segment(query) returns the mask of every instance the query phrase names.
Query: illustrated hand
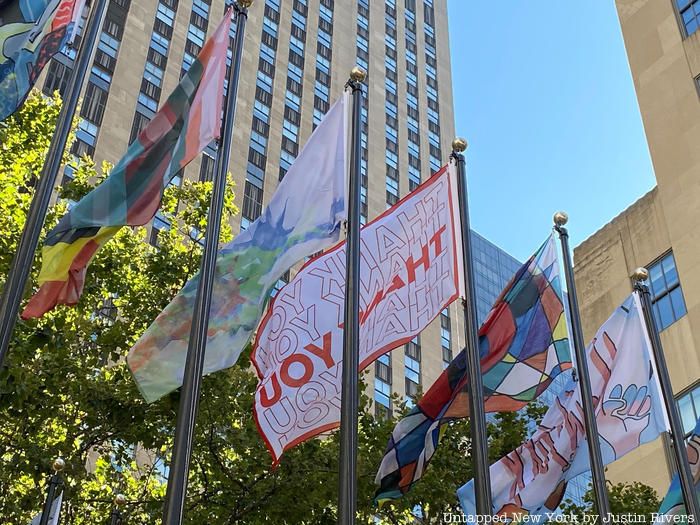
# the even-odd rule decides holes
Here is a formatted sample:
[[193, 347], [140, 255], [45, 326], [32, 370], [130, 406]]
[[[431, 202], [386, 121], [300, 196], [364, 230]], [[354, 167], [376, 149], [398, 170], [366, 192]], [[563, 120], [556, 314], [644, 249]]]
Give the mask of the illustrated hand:
[[629, 451], [640, 444], [640, 435], [649, 424], [652, 402], [646, 386], [628, 385], [623, 392], [623, 384], [616, 384], [604, 400], [601, 411], [597, 417], [600, 436], [608, 442], [615, 451], [617, 457]]

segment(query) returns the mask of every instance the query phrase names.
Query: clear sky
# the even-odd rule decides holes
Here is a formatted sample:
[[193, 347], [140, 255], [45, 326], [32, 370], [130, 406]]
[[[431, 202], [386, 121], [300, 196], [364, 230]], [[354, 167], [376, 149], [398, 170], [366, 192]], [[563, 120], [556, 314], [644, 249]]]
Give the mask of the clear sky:
[[562, 209], [568, 213], [572, 247], [578, 245], [655, 185], [654, 175], [613, 0], [578, 2], [571, 0], [448, 0], [456, 130], [468, 140], [467, 161], [472, 228], [522, 261], [528, 257], [551, 230], [553, 212]]

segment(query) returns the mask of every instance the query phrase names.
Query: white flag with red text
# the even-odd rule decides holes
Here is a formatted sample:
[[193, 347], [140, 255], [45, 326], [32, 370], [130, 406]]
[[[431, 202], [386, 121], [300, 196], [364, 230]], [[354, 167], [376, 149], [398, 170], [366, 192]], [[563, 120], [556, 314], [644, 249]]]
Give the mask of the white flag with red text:
[[[284, 451], [307, 439], [338, 426], [340, 420], [346, 254], [344, 242], [308, 263], [274, 298], [259, 328], [252, 358], [260, 379], [255, 398], [254, 411], [259, 430], [277, 464]], [[360, 307], [360, 338], [359, 359], [360, 371], [381, 355], [414, 338], [448, 305], [461, 294], [461, 243], [454, 167], [444, 167], [408, 196], [361, 230]]]

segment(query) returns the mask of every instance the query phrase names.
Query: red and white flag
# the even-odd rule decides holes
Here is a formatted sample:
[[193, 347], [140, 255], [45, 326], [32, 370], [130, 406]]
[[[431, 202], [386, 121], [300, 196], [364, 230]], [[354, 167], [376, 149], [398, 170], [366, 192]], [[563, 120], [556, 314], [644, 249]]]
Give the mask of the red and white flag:
[[[284, 451], [314, 436], [338, 426], [340, 421], [346, 248], [343, 243], [307, 264], [276, 296], [260, 326], [252, 357], [260, 379], [256, 394], [254, 411], [259, 430], [277, 464]], [[359, 369], [363, 369], [383, 354], [409, 341], [422, 331], [442, 310], [460, 295], [462, 276], [460, 259], [461, 247], [455, 169], [446, 166], [412, 193], [361, 230], [360, 306], [360, 328]]]

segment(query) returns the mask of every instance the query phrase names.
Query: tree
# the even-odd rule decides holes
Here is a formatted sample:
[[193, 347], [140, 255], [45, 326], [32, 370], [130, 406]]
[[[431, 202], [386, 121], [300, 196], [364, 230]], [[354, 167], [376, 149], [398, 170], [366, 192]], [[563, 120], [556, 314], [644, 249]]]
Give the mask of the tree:
[[[608, 493], [610, 502], [611, 514], [616, 515], [632, 514], [639, 516], [644, 516], [647, 523], [652, 523], [652, 514], [658, 512], [661, 501], [653, 488], [640, 482], [624, 483], [608, 484]], [[563, 512], [578, 516], [580, 521], [583, 516], [596, 513], [592, 488], [589, 488], [584, 496], [584, 504], [577, 504], [568, 499], [562, 506]]]
[[[172, 227], [159, 233], [157, 248], [145, 243], [145, 228], [125, 228], [99, 251], [88, 270], [84, 294], [76, 307], [59, 307], [38, 320], [17, 323], [5, 369], [0, 371], [0, 515], [6, 524], [25, 525], [41, 506], [52, 459], [61, 455], [66, 461], [63, 524], [76, 525], [106, 522], [113, 496], [121, 491], [130, 500], [124, 511], [129, 525], [151, 524], [159, 521], [179, 397], [178, 391], [149, 406], [142, 400], [123, 360], [132, 344], [198, 268], [212, 184], [185, 180], [181, 188], [169, 187], [161, 211]], [[254, 423], [252, 408], [257, 380], [245, 351], [237, 366], [204, 378], [191, 465], [187, 505], [187, 523], [200, 525], [249, 524], [336, 524], [339, 436], [310, 440], [287, 452], [276, 469]], [[441, 523], [443, 512], [457, 510], [456, 489], [471, 477], [469, 426], [466, 420], [452, 424], [422, 481], [406, 497], [379, 511], [373, 504], [374, 478], [395, 420], [377, 420], [369, 414], [370, 398], [362, 396], [359, 443], [359, 523], [413, 523], [413, 508], [422, 508], [424, 524]], [[0, 274], [6, 275], [26, 217], [36, 177], [41, 168], [60, 105], [59, 99], [47, 100], [35, 92], [16, 114], [0, 125]], [[69, 200], [77, 200], [109, 172], [108, 164], [97, 168], [88, 157], [77, 161], [65, 158], [73, 166], [74, 180], [58, 189], [60, 198], [49, 211], [46, 228], [51, 228], [65, 211]], [[528, 430], [528, 416], [502, 413], [490, 424], [492, 460], [520, 445]], [[236, 211], [229, 183], [221, 241], [231, 240], [230, 218]], [[38, 256], [32, 269], [32, 283], [36, 283], [40, 261]], [[29, 296], [33, 284], [28, 284], [25, 297]]]

